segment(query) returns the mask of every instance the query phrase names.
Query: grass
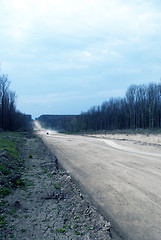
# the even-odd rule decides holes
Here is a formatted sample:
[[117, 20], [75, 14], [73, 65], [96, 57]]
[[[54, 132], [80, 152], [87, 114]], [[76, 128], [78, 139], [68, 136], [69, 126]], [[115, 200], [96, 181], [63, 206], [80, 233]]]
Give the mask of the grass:
[[6, 220], [4, 215], [0, 215], [0, 229], [3, 229], [6, 225]]
[[23, 179], [24, 185], [26, 187], [34, 186], [35, 185], [33, 180], [27, 179]]
[[60, 190], [62, 186], [63, 185], [56, 183], [51, 184], [54, 186], [56, 190]]
[[48, 172], [48, 169], [47, 168], [43, 168], [43, 172], [46, 173]]
[[78, 231], [75, 231], [76, 236], [77, 235], [78, 235], [82, 234]]
[[12, 145], [14, 146], [8, 146], [3, 149], [6, 150], [11, 158], [16, 159], [20, 158], [19, 157], [19, 153], [17, 149], [16, 148], [16, 144]]
[[0, 197], [4, 197], [10, 194], [11, 192], [12, 194], [12, 188], [10, 187], [0, 187]]
[[57, 231], [56, 229], [57, 233], [64, 233], [65, 231], [65, 229], [57, 229]]
[[77, 229], [78, 227], [78, 225], [74, 225], [74, 227], [72, 228]]
[[20, 157], [19, 147], [22, 146], [23, 142], [23, 133], [11, 132], [4, 132], [0, 133], [0, 186], [0, 210], [2, 214], [0, 216], [0, 228], [1, 230], [5, 229], [7, 225], [6, 214], [14, 215], [16, 217], [15, 211], [17, 210], [13, 209], [9, 211], [7, 209], [7, 203], [4, 198], [8, 195], [12, 193], [16, 188], [21, 187], [23, 184], [21, 177], [23, 169], [23, 163]]
[[70, 225], [65, 224], [65, 225], [62, 227], [66, 229], [70, 228]]
[[0, 200], [0, 209], [8, 207], [7, 206], [7, 201], [2, 200], [1, 202]]
[[16, 208], [11, 209], [8, 213], [8, 214], [13, 215], [16, 213]]
[[6, 164], [0, 164], [0, 171], [3, 175], [7, 175], [11, 172], [9, 168], [6, 168], [8, 167], [4, 165]]
[[10, 133], [1, 133], [0, 136], [0, 151], [3, 151], [7, 153], [10, 157], [14, 159], [18, 159], [19, 157], [19, 152], [17, 148], [16, 142], [16, 138], [21, 138], [22, 135], [17, 133], [16, 134]]

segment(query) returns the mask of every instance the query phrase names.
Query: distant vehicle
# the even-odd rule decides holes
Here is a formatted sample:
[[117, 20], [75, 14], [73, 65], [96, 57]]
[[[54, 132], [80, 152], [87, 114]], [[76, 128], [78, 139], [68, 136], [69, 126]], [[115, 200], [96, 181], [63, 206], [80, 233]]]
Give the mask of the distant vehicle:
[[47, 135], [49, 135], [49, 132], [46, 132]]

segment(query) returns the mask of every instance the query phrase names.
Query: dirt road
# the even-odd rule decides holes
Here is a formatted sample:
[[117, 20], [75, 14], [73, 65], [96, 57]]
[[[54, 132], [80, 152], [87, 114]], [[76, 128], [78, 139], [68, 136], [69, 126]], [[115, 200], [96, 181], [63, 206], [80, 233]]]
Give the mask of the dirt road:
[[81, 136], [63, 135], [50, 131], [48, 135], [37, 124], [37, 131], [38, 133], [46, 144], [57, 156], [60, 163], [78, 183], [82, 191], [90, 197], [95, 204], [107, 218], [111, 221], [113, 229], [113, 234], [117, 233], [116, 238], [117, 240], [119, 234], [121, 239], [132, 240], [161, 240], [161, 175], [161, 149], [160, 145], [154, 146], [137, 145], [128, 142], [124, 143], [116, 140]]

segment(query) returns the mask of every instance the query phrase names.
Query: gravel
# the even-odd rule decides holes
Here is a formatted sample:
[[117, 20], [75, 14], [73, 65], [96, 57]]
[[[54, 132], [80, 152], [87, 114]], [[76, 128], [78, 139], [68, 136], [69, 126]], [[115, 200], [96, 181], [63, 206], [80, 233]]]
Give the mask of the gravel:
[[25, 183], [25, 187], [21, 186], [15, 190], [12, 194], [2, 199], [6, 206], [2, 214], [5, 214], [7, 220], [7, 224], [2, 233], [2, 239], [13, 240], [56, 240], [60, 239], [67, 240], [77, 239], [88, 240], [108, 240], [112, 239], [110, 232], [110, 223], [100, 215], [95, 207], [82, 194], [79, 189], [69, 175], [65, 171], [58, 169], [58, 165], [57, 158], [51, 154], [47, 148], [38, 137], [25, 135], [23, 141], [25, 143], [21, 149], [21, 157], [25, 166], [25, 170], [21, 177], [22, 181]]

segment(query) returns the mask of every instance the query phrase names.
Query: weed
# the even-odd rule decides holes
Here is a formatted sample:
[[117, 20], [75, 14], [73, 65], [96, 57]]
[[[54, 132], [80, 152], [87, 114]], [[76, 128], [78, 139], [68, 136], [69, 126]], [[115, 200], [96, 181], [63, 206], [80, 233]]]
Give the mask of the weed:
[[[3, 183], [0, 188], [0, 197], [4, 197], [8, 195], [12, 192], [12, 189], [22, 184], [20, 178], [22, 170], [22, 164], [20, 160], [19, 159], [19, 152], [16, 145], [17, 145], [17, 139], [15, 142], [15, 138], [18, 137], [18, 141], [21, 135], [22, 134], [14, 133], [2, 133], [0, 136], [0, 151], [2, 155], [2, 157], [0, 167], [0, 171], [2, 174], [2, 183]], [[16, 182], [15, 180], [15, 174], [18, 178]]]
[[21, 185], [22, 183], [20, 179], [19, 178], [16, 182], [16, 185]]
[[14, 218], [18, 218], [20, 216], [18, 214], [14, 214]]
[[16, 211], [16, 208], [14, 208], [8, 212], [10, 215], [14, 215]]
[[11, 173], [10, 169], [9, 169], [3, 164], [4, 165], [0, 164], [0, 172], [5, 175], [9, 175]]
[[65, 229], [57, 229], [56, 231], [59, 233], [64, 233], [65, 231]]
[[29, 192], [27, 196], [28, 198], [31, 197], [32, 193], [33, 192]]
[[16, 143], [13, 138], [8, 137], [10, 136], [7, 137], [8, 136], [1, 138], [0, 145], [0, 149], [8, 153], [9, 156], [15, 159], [18, 159], [19, 157], [19, 153], [16, 146]]
[[47, 173], [48, 169], [47, 171], [47, 168], [43, 168], [44, 173]]
[[0, 197], [4, 197], [8, 195], [12, 192], [12, 189], [8, 187], [1, 187], [0, 190]]
[[34, 182], [32, 180], [28, 179], [23, 179], [24, 183], [26, 187], [33, 186], [34, 186]]
[[[29, 187], [32, 187], [34, 189], [35, 184], [34, 183], [32, 180], [27, 179], [23, 179], [23, 186], [20, 186], [21, 190], [26, 191], [27, 191], [28, 186]], [[25, 196], [25, 195], [24, 194], [24, 196]], [[27, 197], [27, 196], [26, 195], [26, 197]]]
[[78, 235], [82, 234], [78, 231], [75, 231], [76, 236], [77, 235]]
[[50, 173], [49, 173], [46, 175], [50, 178], [52, 178], [54, 176]]
[[19, 158], [19, 154], [17, 148], [16, 150], [16, 146], [12, 147], [13, 146], [7, 146], [9, 147], [5, 147], [4, 150], [6, 150], [10, 156], [11, 157], [15, 159], [18, 159]]
[[89, 226], [88, 230], [93, 230], [95, 228], [93, 226]]
[[12, 233], [9, 237], [12, 239], [14, 239], [14, 235]]
[[49, 220], [45, 219], [43, 220], [41, 221], [44, 222], [48, 221]]
[[61, 184], [53, 184], [57, 191], [58, 190], [61, 188]]
[[33, 158], [33, 157], [30, 153], [29, 158]]
[[70, 228], [70, 225], [66, 225], [66, 224], [62, 227], [66, 229]]
[[10, 238], [13, 240], [17, 240], [16, 236], [15, 238], [14, 235], [12, 237], [12, 234]]
[[0, 229], [5, 227], [6, 225], [6, 220], [4, 216], [5, 215], [0, 215]]
[[74, 225], [74, 227], [72, 228], [77, 229], [78, 227], [78, 225]]
[[34, 177], [36, 175], [34, 174], [30, 174], [30, 177]]
[[0, 200], [0, 208], [6, 208], [7, 206], [7, 201], [2, 200], [1, 202]]

